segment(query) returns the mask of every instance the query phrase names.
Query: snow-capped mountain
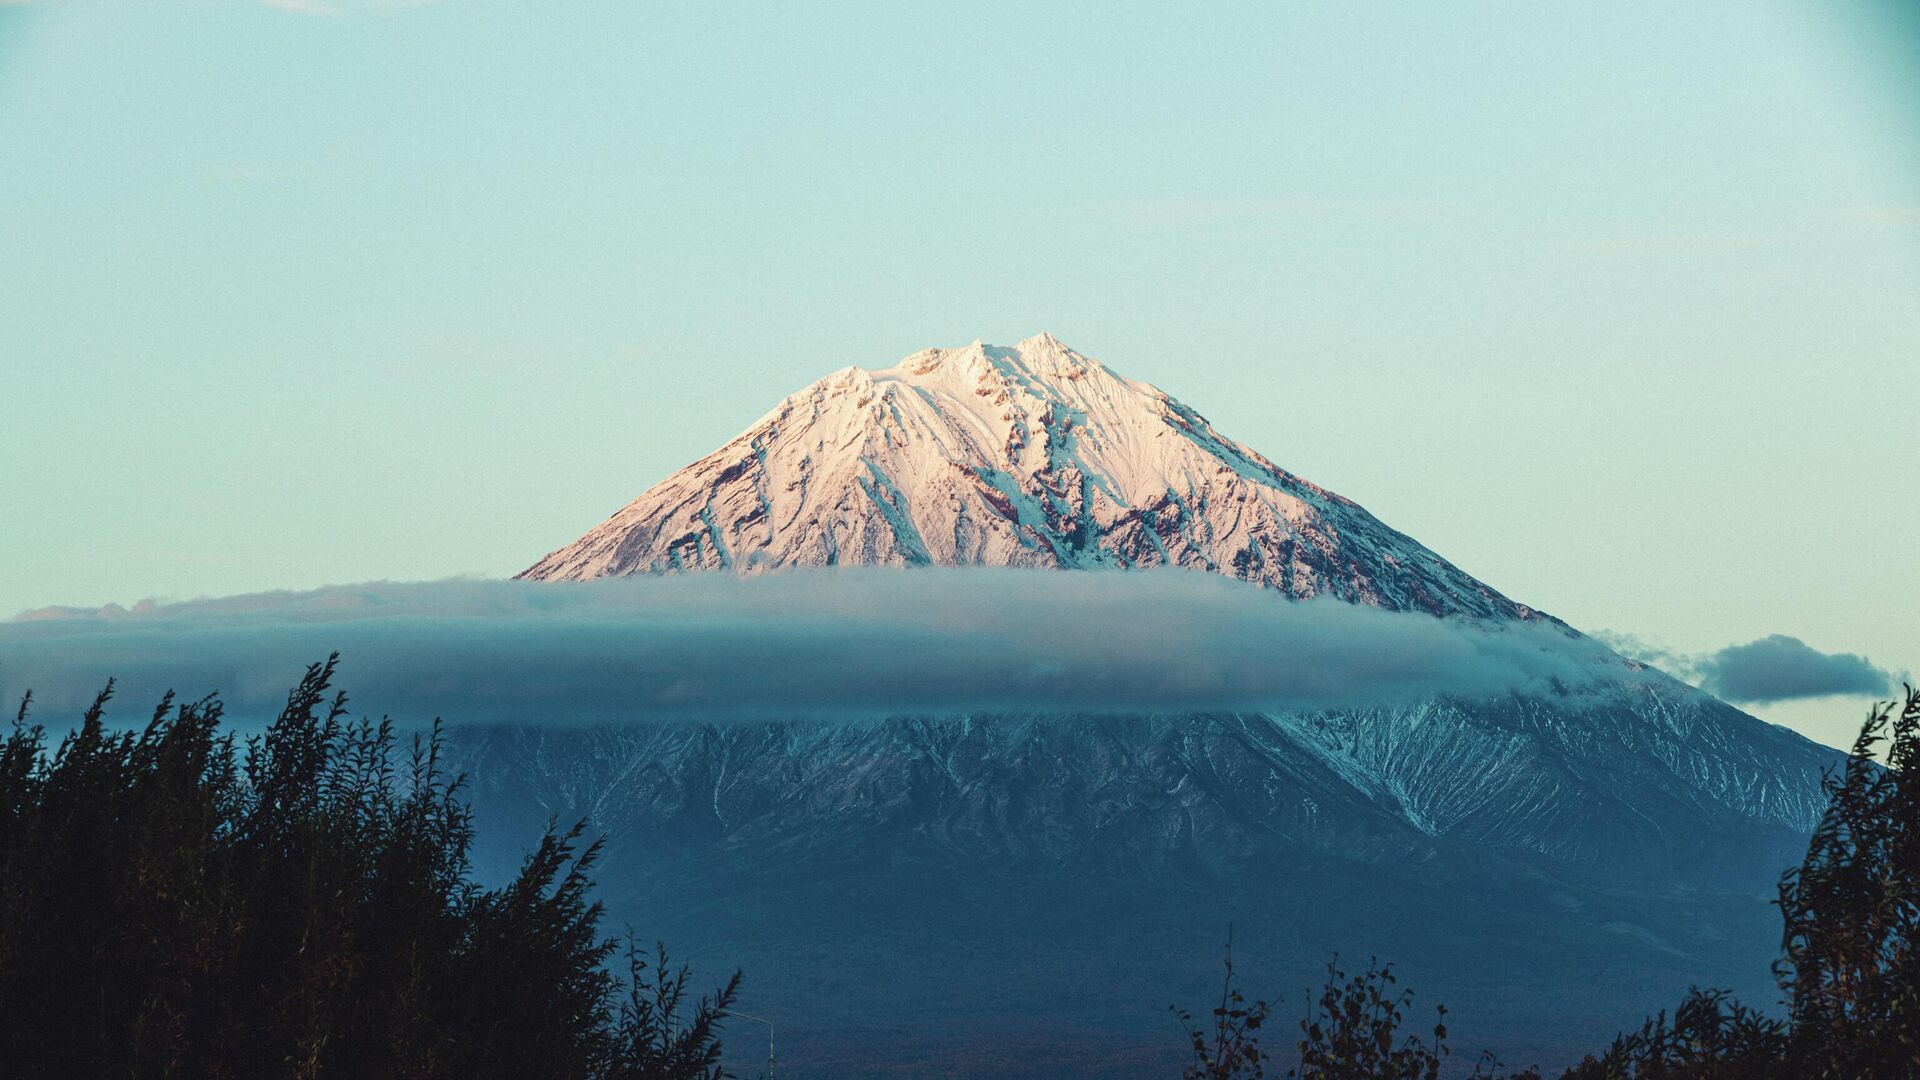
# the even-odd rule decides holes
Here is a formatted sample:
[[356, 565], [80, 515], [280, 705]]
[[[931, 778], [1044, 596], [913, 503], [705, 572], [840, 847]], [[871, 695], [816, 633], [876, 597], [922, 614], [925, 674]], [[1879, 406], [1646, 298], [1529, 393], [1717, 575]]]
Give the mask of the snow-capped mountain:
[[790, 396], [731, 442], [653, 487], [590, 532], [524, 571], [523, 578], [563, 580], [686, 569], [757, 569], [795, 566], [940, 564], [1083, 568], [1179, 566], [1217, 571], [1301, 598], [1322, 595], [1399, 610], [1524, 619], [1534, 614], [1375, 518], [1358, 504], [1286, 472], [1261, 455], [1217, 432], [1199, 413], [1151, 385], [1129, 380], [1043, 333], [1009, 348], [981, 344], [921, 351], [884, 370], [843, 369]]
[[[1764, 1000], [1778, 925], [1767, 899], [1825, 806], [1819, 778], [1838, 754], [1655, 673], [1596, 689], [1421, 700], [1388, 707], [1232, 715], [962, 715], [627, 724], [456, 729], [455, 750], [474, 779], [475, 809], [504, 869], [546, 821], [587, 819], [611, 838], [600, 880], [611, 911], [745, 965], [763, 1015], [777, 1014], [820, 1076], [1171, 1076], [1177, 1044], [1158, 1029], [1181, 972], [1209, 976], [1207, 959], [1229, 925], [1251, 986], [1297, 992], [1333, 953], [1400, 960], [1416, 985], [1460, 1006], [1462, 1046], [1494, 1045], [1515, 1060], [1565, 1061], [1703, 982]], [[884, 370], [844, 369], [791, 396], [726, 446], [678, 472], [520, 576], [554, 581], [696, 569], [744, 571], [843, 564], [1208, 569], [1298, 598], [1318, 596], [1487, 623], [1549, 618], [1481, 583], [1349, 500], [1287, 473], [1161, 391], [1123, 377], [1044, 334], [1013, 346], [923, 350]]]

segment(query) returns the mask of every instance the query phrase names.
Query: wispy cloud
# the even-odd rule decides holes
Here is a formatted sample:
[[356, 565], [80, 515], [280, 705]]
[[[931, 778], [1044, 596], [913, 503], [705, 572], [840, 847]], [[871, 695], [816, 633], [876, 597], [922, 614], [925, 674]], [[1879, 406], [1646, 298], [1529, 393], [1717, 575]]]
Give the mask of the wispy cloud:
[[1607, 256], [1700, 254], [1761, 249], [1813, 242], [1858, 239], [1862, 233], [1920, 228], [1920, 206], [1886, 205], [1863, 205], [1742, 222], [1732, 227], [1681, 228], [1659, 231], [1632, 231], [1576, 238], [1563, 245], [1564, 250], [1578, 254]]
[[15, 697], [29, 687], [54, 714], [78, 710], [109, 674], [138, 702], [171, 688], [193, 695], [221, 689], [237, 712], [269, 712], [302, 665], [338, 648], [346, 660], [346, 684], [370, 707], [412, 719], [559, 721], [687, 715], [705, 717], [1040, 711], [1148, 712], [1360, 705], [1434, 694], [1473, 696], [1573, 686], [1624, 673], [1599, 646], [1548, 627], [1517, 624], [1494, 630], [1329, 601], [1288, 602], [1267, 592], [1200, 572], [1058, 573], [987, 570], [846, 571], [739, 578], [721, 575], [626, 579], [579, 584], [473, 581], [366, 585], [84, 612], [54, 609], [0, 624], [0, 694]]
[[1836, 212], [1835, 218], [1845, 224], [1862, 228], [1903, 229], [1920, 227], [1920, 206], [1857, 206]]
[[1090, 213], [1142, 225], [1175, 225], [1220, 223], [1352, 221], [1391, 222], [1403, 224], [1456, 224], [1478, 221], [1484, 216], [1472, 208], [1436, 203], [1355, 198], [1298, 197], [1261, 199], [1205, 198], [1136, 199], [1096, 203], [1085, 208]]
[[353, 0], [342, 2], [331, 2], [327, 0], [259, 0], [263, 5], [293, 14], [326, 17], [343, 17], [358, 12], [420, 7], [438, 3], [442, 0]]
[[1763, 232], [1704, 232], [1645, 233], [1593, 238], [1572, 243], [1569, 248], [1576, 253], [1603, 255], [1655, 254], [1688, 254], [1753, 249], [1779, 244], [1787, 238], [1783, 234]]
[[261, 0], [265, 5], [279, 10], [296, 14], [314, 16], [337, 17], [346, 14], [345, 10], [338, 5], [320, 0]]
[[1874, 696], [1889, 693], [1895, 680], [1894, 674], [1873, 664], [1866, 657], [1849, 653], [1824, 653], [1791, 636], [1776, 634], [1702, 654], [1682, 654], [1627, 634], [1600, 631], [1593, 635], [1624, 655], [1646, 662], [1694, 683], [1725, 700], [1739, 704], [1755, 704], [1838, 695]]

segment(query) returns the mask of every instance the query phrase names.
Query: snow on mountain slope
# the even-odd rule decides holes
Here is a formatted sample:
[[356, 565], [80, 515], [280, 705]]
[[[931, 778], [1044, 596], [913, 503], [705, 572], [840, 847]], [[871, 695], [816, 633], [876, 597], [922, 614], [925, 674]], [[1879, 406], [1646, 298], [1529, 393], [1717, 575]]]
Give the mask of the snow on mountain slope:
[[[589, 533], [522, 573], [524, 578], [571, 580], [685, 569], [753, 570], [787, 566], [973, 564], [1074, 568], [1193, 567], [1231, 576], [1295, 597], [1328, 596], [1354, 603], [1473, 619], [1550, 619], [1479, 582], [1350, 501], [1299, 478], [1217, 432], [1193, 410], [1145, 383], [1130, 381], [1043, 333], [1008, 349], [980, 344], [919, 352], [883, 371], [843, 370], [788, 398], [732, 442], [656, 486]], [[1412, 710], [1364, 710], [1277, 718], [1274, 731], [1315, 755], [1417, 831], [1469, 836], [1481, 846], [1581, 862], [1666, 813], [1673, 822], [1638, 839], [1668, 855], [1728, 821], [1797, 843], [1823, 806], [1818, 776], [1833, 754], [1674, 681], [1630, 679], [1590, 700], [1571, 696], [1456, 702], [1437, 696]], [[1603, 804], [1628, 809], [1596, 825]]]
[[1285, 472], [1257, 453], [1221, 435], [1197, 412], [1148, 384], [1127, 379], [1043, 333], [1009, 348], [984, 345], [924, 350], [885, 370], [842, 369], [791, 396], [726, 446], [666, 479], [573, 543], [551, 553], [519, 576], [560, 581], [688, 569], [756, 570], [790, 566], [942, 564], [1084, 568], [1177, 565], [1222, 573], [1300, 598], [1323, 595], [1398, 610], [1497, 618], [1531, 618], [1536, 613], [1479, 582], [1351, 501]]

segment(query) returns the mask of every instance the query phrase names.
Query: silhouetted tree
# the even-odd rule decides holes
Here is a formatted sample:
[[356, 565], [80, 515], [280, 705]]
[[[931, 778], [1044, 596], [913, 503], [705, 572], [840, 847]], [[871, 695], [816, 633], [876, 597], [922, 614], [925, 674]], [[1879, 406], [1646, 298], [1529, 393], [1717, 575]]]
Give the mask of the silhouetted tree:
[[679, 969], [664, 1008], [632, 1006], [659, 983], [630, 965], [631, 984], [607, 968], [617, 943], [599, 937], [600, 905], [589, 898], [599, 843], [581, 844], [583, 826], [547, 832], [510, 883], [485, 890], [470, 879], [471, 820], [461, 778], [448, 774], [439, 723], [401, 754], [391, 723], [348, 720], [344, 695], [330, 691], [338, 657], [309, 668], [273, 724], [242, 747], [221, 731], [222, 707], [214, 697], [178, 706], [169, 695], [139, 731], [111, 731], [104, 720], [112, 683], [51, 753], [25, 698], [0, 749], [0, 1069], [9, 1077], [602, 1077], [704, 1080], [720, 1076], [717, 1014], [733, 1001], [740, 975], [691, 1007], [692, 1024], [680, 1028], [687, 971]]
[[[1803, 1075], [1822, 1077], [1920, 1075], [1920, 840], [1920, 693], [1909, 687], [1903, 708], [1896, 714], [1891, 704], [1875, 709], [1864, 725], [1843, 772], [1825, 781], [1830, 804], [1813, 836], [1804, 865], [1782, 877], [1779, 904], [1784, 918], [1783, 957], [1775, 967], [1790, 1010], [1792, 1054]], [[1883, 742], [1886, 750], [1876, 762], [1875, 748]]]

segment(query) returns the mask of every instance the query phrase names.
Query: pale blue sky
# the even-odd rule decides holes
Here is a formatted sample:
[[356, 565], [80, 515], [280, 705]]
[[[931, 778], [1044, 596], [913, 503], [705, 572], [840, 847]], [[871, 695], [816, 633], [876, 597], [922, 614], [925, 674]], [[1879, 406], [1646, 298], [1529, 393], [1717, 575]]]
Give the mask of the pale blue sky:
[[[519, 570], [833, 367], [882, 365], [926, 345], [1017, 340], [1041, 330], [1180, 397], [1282, 465], [1350, 496], [1505, 592], [1571, 620], [1699, 651], [1775, 633], [1920, 669], [1920, 484], [1920, 20], [1911, 4], [1644, 3], [1444, 5], [1103, 5], [310, 3], [225, 2], [0, 5], [0, 610]], [[1822, 735], [1832, 702], [1765, 711]]]

